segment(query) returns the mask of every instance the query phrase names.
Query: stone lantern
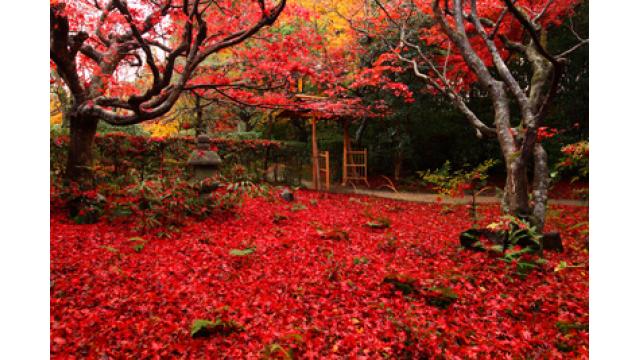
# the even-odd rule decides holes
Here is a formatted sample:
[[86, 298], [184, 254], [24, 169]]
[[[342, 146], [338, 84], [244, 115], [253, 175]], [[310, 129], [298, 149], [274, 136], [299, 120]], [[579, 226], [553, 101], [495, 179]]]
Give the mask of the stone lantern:
[[218, 174], [222, 161], [217, 152], [211, 150], [209, 137], [205, 135], [200, 135], [196, 137], [197, 148], [190, 154], [187, 164], [194, 169], [194, 174], [195, 180], [200, 181], [214, 176]]

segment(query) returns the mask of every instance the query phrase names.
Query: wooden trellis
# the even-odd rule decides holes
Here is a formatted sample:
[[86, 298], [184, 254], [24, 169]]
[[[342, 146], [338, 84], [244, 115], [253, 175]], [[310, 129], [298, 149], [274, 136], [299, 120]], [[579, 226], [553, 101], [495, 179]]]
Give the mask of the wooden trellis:
[[343, 165], [343, 185], [353, 181], [364, 181], [369, 186], [367, 175], [367, 148], [362, 150], [348, 150], [344, 152]]
[[[325, 116], [328, 114], [321, 112], [317, 112], [313, 110], [294, 110], [289, 113], [300, 116], [310, 119], [312, 134], [311, 133], [312, 162], [312, 185], [315, 190], [321, 190], [324, 184], [325, 190], [329, 190], [331, 177], [330, 170], [330, 155], [328, 151], [320, 152], [318, 148], [317, 129], [317, 124], [318, 116]], [[346, 116], [341, 119], [344, 129], [344, 138], [342, 184], [345, 185], [349, 182], [363, 181], [369, 186], [367, 175], [367, 150], [352, 150], [349, 134], [349, 127], [352, 117]], [[301, 94], [302, 90], [302, 83], [299, 79], [298, 84], [298, 92], [295, 96], [298, 101], [323, 101], [327, 99], [326, 97], [316, 96]], [[288, 112], [284, 111], [280, 115]]]
[[330, 190], [330, 158], [329, 151], [323, 151], [319, 153], [319, 163], [318, 161], [319, 168], [319, 172], [320, 180], [324, 182], [324, 187], [326, 191]]
[[364, 181], [369, 186], [367, 175], [367, 149], [359, 150], [351, 149], [351, 142], [349, 134], [349, 122], [345, 120], [343, 123], [344, 134], [343, 139], [343, 160], [342, 183], [343, 187], [350, 182]]

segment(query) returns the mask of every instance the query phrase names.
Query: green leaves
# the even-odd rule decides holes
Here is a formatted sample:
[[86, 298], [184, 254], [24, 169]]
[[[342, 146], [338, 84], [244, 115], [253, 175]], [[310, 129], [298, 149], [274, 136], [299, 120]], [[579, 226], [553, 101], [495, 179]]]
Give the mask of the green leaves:
[[373, 221], [368, 221], [366, 224], [368, 227], [380, 229], [384, 228], [388, 228], [390, 225], [390, 221], [387, 219], [382, 220], [384, 221], [371, 220]]
[[420, 287], [416, 279], [403, 274], [392, 274], [385, 276], [383, 283], [388, 283], [393, 285], [396, 290], [402, 292], [403, 295], [409, 295], [421, 297], [430, 305], [445, 309], [447, 307], [458, 299], [458, 295], [452, 288], [439, 286], [426, 288]]
[[470, 229], [461, 233], [459, 237], [461, 245], [465, 248], [473, 249], [476, 243], [477, 244], [480, 240], [480, 234], [478, 230], [474, 229]]
[[193, 322], [193, 323], [191, 327], [191, 331], [190, 333], [191, 337], [196, 338], [194, 337], [206, 336], [205, 332], [206, 333], [208, 334], [208, 330], [214, 327], [215, 327], [215, 322], [210, 321], [208, 320], [198, 319]]
[[370, 212], [368, 208], [364, 212], [364, 216], [368, 218], [369, 220], [365, 225], [371, 228], [380, 229], [387, 228], [391, 226], [391, 221], [388, 217], [381, 215], [375, 215]]
[[536, 268], [537, 268], [537, 264], [524, 261], [519, 261], [516, 266], [516, 272], [520, 275], [526, 275]]
[[554, 272], [558, 272], [568, 268], [581, 268], [586, 266], [584, 264], [570, 265], [566, 262], [564, 261], [560, 261], [558, 265], [554, 268]]
[[228, 253], [232, 256], [244, 257], [250, 255], [254, 253], [256, 249], [255, 247], [248, 247], [250, 248], [240, 249], [233, 249]]
[[427, 303], [433, 306], [441, 308], [446, 308], [458, 299], [458, 294], [452, 289], [448, 287], [433, 287], [428, 289], [425, 295]]
[[264, 350], [264, 355], [267, 359], [278, 358], [282, 358], [286, 360], [289, 360], [294, 358], [291, 350], [286, 350], [284, 347], [277, 343], [273, 343], [266, 346]]
[[476, 167], [471, 170], [467, 164], [461, 170], [452, 171], [450, 162], [446, 161], [442, 167], [435, 170], [419, 171], [417, 175], [425, 182], [434, 185], [434, 189], [440, 194], [446, 196], [458, 196], [463, 195], [464, 190], [470, 189], [475, 191], [485, 185], [489, 170], [497, 164], [498, 160], [492, 159], [488, 159]]
[[292, 24], [286, 24], [282, 25], [278, 28], [273, 30], [279, 32], [283, 35], [289, 35], [293, 33], [296, 29], [295, 28]]
[[576, 322], [559, 321], [555, 324], [558, 329], [562, 334], [566, 334], [572, 330], [584, 331], [588, 331], [589, 327], [589, 324], [584, 324]]
[[401, 291], [404, 295], [408, 295], [417, 292], [416, 283], [416, 279], [406, 275], [402, 274], [389, 274], [383, 279], [383, 283], [388, 283], [393, 285], [396, 290]]
[[216, 334], [227, 335], [233, 332], [236, 332], [244, 330], [244, 328], [233, 320], [227, 321], [223, 321], [219, 318], [216, 318], [216, 320], [212, 321], [204, 319], [196, 319], [192, 324], [190, 334], [192, 338], [208, 337]]
[[146, 242], [147, 241], [140, 237], [133, 237], [129, 239], [129, 241], [134, 243], [132, 246], [133, 250], [138, 253], [142, 251], [144, 249]]
[[534, 250], [528, 247], [526, 247], [519, 250], [511, 251], [507, 251], [504, 256], [503, 259], [504, 261], [509, 262], [514, 261], [512, 260], [517, 260], [522, 256], [526, 254], [536, 253], [535, 252]]
[[308, 209], [307, 208], [304, 204], [296, 203], [292, 205], [290, 210], [293, 212], [304, 210]]

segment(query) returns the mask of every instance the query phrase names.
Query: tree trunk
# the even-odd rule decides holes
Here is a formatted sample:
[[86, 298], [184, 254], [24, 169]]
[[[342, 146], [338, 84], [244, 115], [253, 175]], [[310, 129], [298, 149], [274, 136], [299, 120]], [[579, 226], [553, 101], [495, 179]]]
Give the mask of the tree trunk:
[[195, 98], [196, 126], [195, 131], [196, 138], [198, 135], [205, 134], [206, 130], [205, 125], [203, 119], [203, 110], [201, 106], [201, 99], [200, 97], [196, 95]]
[[403, 156], [402, 150], [400, 146], [398, 146], [397, 150], [396, 148], [396, 153], [394, 157], [394, 180], [398, 181], [400, 178], [402, 168]]
[[548, 193], [550, 181], [547, 154], [541, 143], [537, 143], [534, 148], [534, 166], [533, 189], [533, 206], [532, 223], [541, 234], [544, 228], [545, 223]]
[[550, 182], [546, 151], [544, 149], [541, 144], [535, 144], [533, 156], [534, 168], [532, 191], [533, 207], [530, 206], [529, 197], [527, 167], [525, 162], [519, 157], [512, 161], [508, 161], [507, 172], [507, 177], [504, 191], [503, 208], [504, 212], [525, 220], [535, 227], [538, 232], [542, 233], [544, 228], [548, 195], [548, 189]]
[[92, 147], [97, 128], [98, 118], [82, 117], [73, 114], [70, 118], [70, 141], [68, 151], [68, 156], [66, 170], [66, 177], [67, 181], [76, 183], [84, 189], [93, 187], [92, 154]]
[[506, 160], [507, 164], [507, 177], [504, 191], [506, 210], [508, 213], [517, 217], [528, 219], [531, 213], [529, 205], [528, 190], [527, 171], [526, 164], [519, 158], [511, 160], [507, 158]]

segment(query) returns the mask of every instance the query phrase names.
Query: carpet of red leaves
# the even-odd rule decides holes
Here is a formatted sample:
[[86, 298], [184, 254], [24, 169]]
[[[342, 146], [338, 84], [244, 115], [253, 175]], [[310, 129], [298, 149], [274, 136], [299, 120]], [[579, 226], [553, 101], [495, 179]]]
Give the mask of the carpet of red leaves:
[[[566, 252], [546, 254], [547, 264], [523, 278], [515, 274], [515, 266], [485, 254], [458, 249], [458, 234], [470, 226], [465, 206], [448, 210], [437, 204], [416, 204], [364, 197], [297, 191], [295, 205], [278, 200], [250, 199], [234, 214], [188, 225], [173, 239], [146, 238], [142, 250], [134, 251], [131, 230], [101, 223], [93, 225], [75, 225], [56, 210], [51, 215], [51, 358], [259, 358], [263, 357], [284, 358], [292, 354], [299, 358], [453, 358], [580, 358], [588, 356], [588, 253], [573, 224], [586, 221], [588, 207], [553, 207], [547, 229], [561, 231]], [[391, 273], [414, 278], [422, 286], [452, 287], [459, 299], [445, 309], [439, 308], [417, 297], [400, 293], [382, 280]], [[231, 319], [244, 327], [242, 331], [194, 339], [189, 335], [194, 319]], [[367, 228], [368, 215], [385, 216], [392, 222], [388, 229]], [[497, 205], [480, 208], [486, 223], [499, 214]], [[255, 247], [255, 252], [246, 256], [232, 256], [229, 250]], [[553, 270], [562, 261], [585, 266]], [[344, 230], [349, 236], [325, 236], [332, 231], [341, 235]]]

